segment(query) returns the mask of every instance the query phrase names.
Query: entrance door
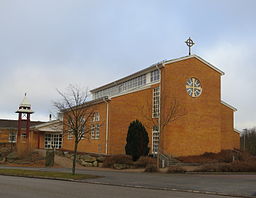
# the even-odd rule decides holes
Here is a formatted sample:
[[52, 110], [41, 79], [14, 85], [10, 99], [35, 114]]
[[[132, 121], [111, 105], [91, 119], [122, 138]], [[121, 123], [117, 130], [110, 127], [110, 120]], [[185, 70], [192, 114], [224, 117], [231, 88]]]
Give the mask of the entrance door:
[[45, 149], [51, 149], [55, 148], [56, 149], [60, 149], [62, 146], [62, 134], [50, 133], [49, 134], [45, 134]]

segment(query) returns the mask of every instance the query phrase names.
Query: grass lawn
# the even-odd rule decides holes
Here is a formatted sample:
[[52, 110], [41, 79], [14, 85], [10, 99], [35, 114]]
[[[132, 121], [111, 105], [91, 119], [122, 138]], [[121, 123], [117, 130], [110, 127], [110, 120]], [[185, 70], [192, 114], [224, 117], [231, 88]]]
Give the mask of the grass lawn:
[[0, 169], [0, 175], [18, 176], [31, 177], [47, 178], [68, 179], [80, 180], [87, 179], [95, 178], [99, 177], [99, 176], [83, 174], [78, 174], [72, 175], [71, 173], [55, 172], [36, 171], [32, 170], [11, 169], [10, 169]]

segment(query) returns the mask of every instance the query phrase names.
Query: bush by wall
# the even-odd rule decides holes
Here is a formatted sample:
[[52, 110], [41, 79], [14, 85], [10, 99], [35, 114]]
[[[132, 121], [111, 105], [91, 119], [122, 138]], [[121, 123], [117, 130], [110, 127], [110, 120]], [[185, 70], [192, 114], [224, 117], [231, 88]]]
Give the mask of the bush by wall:
[[128, 134], [127, 134], [125, 150], [127, 155], [131, 155], [134, 161], [138, 160], [140, 157], [141, 156], [147, 156], [149, 152], [149, 148], [148, 145], [149, 141], [148, 134], [145, 128], [140, 121], [136, 120], [132, 122], [131, 122], [129, 127], [128, 130]]
[[206, 164], [194, 171], [201, 172], [256, 172], [256, 162], [250, 161], [251, 162], [234, 161], [236, 162], [228, 163], [222, 163]]

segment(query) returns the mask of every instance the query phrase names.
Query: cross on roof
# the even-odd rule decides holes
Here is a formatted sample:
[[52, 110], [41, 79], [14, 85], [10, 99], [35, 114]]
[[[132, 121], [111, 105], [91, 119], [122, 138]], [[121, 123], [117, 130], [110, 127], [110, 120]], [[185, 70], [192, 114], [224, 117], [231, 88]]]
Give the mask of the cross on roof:
[[191, 38], [189, 37], [185, 42], [189, 48], [189, 55], [191, 55], [191, 47], [195, 44]]

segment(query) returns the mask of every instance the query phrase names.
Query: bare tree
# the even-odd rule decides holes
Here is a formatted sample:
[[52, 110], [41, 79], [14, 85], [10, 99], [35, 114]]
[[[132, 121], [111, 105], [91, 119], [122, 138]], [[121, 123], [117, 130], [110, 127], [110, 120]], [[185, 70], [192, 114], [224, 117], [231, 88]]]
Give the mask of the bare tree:
[[248, 129], [244, 129], [242, 133], [241, 134], [240, 140], [241, 146], [241, 150], [246, 151], [252, 154], [252, 155], [256, 155], [256, 127], [255, 127]]
[[54, 106], [58, 109], [59, 112], [63, 114], [63, 135], [67, 134], [74, 137], [74, 151], [73, 149], [74, 155], [73, 160], [72, 173], [74, 176], [76, 168], [76, 164], [78, 145], [81, 140], [85, 138], [88, 138], [91, 130], [89, 126], [91, 120], [94, 114], [94, 109], [86, 103], [88, 98], [88, 92], [86, 89], [85, 91], [78, 86], [70, 85], [65, 93], [58, 90], [57, 91], [61, 97], [61, 100], [57, 102], [54, 102]]
[[185, 108], [178, 100], [175, 96], [169, 96], [162, 94], [161, 99], [159, 96], [159, 111], [154, 113], [154, 108], [153, 110], [152, 105], [147, 102], [146, 104], [141, 106], [137, 106], [138, 108], [138, 112], [141, 112], [142, 116], [148, 121], [145, 124], [148, 128], [152, 128], [152, 125], [158, 127], [159, 135], [159, 139], [157, 157], [157, 167], [159, 168], [160, 164], [159, 166], [160, 153], [164, 153], [164, 151], [161, 146], [162, 144], [162, 139], [165, 127], [170, 124], [174, 122], [175, 120], [179, 119], [187, 114], [187, 112]]

